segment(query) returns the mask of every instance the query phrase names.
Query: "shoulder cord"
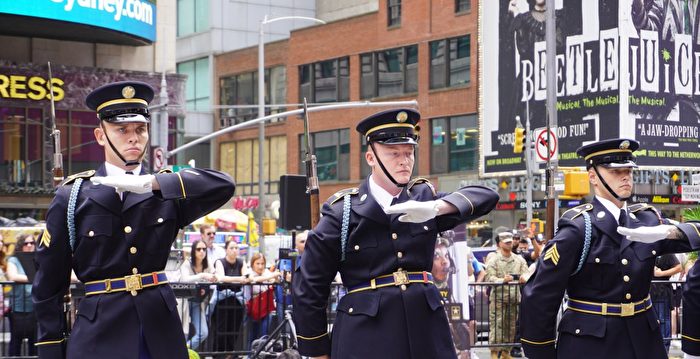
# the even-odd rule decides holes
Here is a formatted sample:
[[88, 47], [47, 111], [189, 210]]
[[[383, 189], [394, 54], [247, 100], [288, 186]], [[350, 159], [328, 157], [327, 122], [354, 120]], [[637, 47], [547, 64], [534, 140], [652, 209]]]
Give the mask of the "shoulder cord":
[[341, 261], [345, 261], [345, 254], [347, 243], [348, 231], [350, 215], [351, 201], [351, 197], [349, 193], [344, 196], [343, 207], [343, 212], [341, 232]]
[[67, 223], [71, 250], [74, 251], [75, 249], [76, 234], [75, 233], [75, 208], [78, 196], [83, 180], [82, 178], [77, 178], [74, 183], [71, 190], [68, 204], [67, 213]]
[[572, 276], [576, 274], [580, 271], [583, 266], [588, 254], [590, 250], [592, 232], [591, 219], [589, 214], [585, 210], [583, 213], [584, 218], [585, 232], [584, 243], [580, 259], [577, 267], [575, 271], [570, 275]]

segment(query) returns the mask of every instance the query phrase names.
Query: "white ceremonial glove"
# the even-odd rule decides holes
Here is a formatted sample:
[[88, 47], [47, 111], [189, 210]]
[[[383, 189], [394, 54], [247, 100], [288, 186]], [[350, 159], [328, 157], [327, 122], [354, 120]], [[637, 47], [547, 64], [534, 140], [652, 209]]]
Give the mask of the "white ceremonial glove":
[[437, 216], [438, 212], [438, 202], [434, 200], [435, 201], [420, 202], [412, 200], [402, 203], [393, 205], [385, 209], [386, 214], [406, 213], [399, 217], [399, 221], [403, 222], [420, 223], [425, 222]]
[[617, 228], [617, 232], [623, 235], [628, 239], [632, 241], [644, 243], [651, 243], [668, 238], [669, 238], [675, 226], [671, 225], [656, 225], [658, 226], [653, 226], [633, 228], [619, 227]]
[[129, 192], [142, 194], [145, 193], [152, 192], [152, 181], [155, 177], [152, 175], [120, 175], [116, 176], [92, 177], [90, 181], [94, 184], [99, 184], [114, 187], [118, 193]]

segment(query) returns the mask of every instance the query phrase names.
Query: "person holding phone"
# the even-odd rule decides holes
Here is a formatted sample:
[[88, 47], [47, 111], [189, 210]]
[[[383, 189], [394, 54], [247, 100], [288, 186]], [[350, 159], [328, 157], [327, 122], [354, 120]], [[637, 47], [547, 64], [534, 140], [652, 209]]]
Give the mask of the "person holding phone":
[[[502, 283], [494, 286], [490, 292], [489, 309], [489, 323], [493, 324], [489, 332], [489, 344], [508, 343], [514, 342], [516, 331], [517, 312], [520, 299], [520, 289], [518, 283], [522, 284], [526, 281], [521, 275], [526, 273], [528, 269], [526, 262], [521, 256], [512, 254], [513, 231], [503, 231], [496, 236], [496, 243], [499, 250], [488, 260], [485, 280], [489, 282]], [[511, 358], [511, 347], [491, 347], [491, 359], [497, 359], [500, 352], [500, 358], [505, 359]]]

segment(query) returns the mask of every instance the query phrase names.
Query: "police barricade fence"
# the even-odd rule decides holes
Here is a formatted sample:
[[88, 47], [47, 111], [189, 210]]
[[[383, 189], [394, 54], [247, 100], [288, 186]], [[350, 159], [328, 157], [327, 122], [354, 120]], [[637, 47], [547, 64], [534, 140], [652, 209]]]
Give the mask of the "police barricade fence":
[[[480, 347], [498, 350], [509, 350], [514, 347], [520, 347], [519, 324], [519, 316], [522, 285], [515, 282], [507, 283], [498, 283], [481, 282], [477, 283], [470, 283], [469, 293], [470, 297], [468, 323], [471, 347], [476, 348]], [[681, 294], [683, 282], [673, 281], [653, 281], [650, 290], [654, 310], [656, 311], [664, 340], [667, 345], [674, 341], [680, 344], [680, 339], [682, 311]], [[560, 314], [565, 307], [566, 300], [563, 299]]]
[[[285, 282], [277, 284], [259, 284], [233, 285], [226, 283], [170, 283], [178, 300], [178, 310], [183, 322], [183, 331], [188, 339], [188, 344], [203, 357], [247, 357], [263, 343], [268, 356], [261, 355], [257, 358], [273, 357], [271, 353], [278, 353], [293, 346], [295, 342], [293, 326], [290, 322], [292, 308], [289, 283]], [[519, 347], [518, 322], [521, 284], [513, 283], [481, 283], [470, 283], [470, 297], [468, 323], [469, 340], [472, 348], [503, 348]], [[0, 295], [0, 358], [19, 357], [35, 357], [36, 322], [31, 301], [31, 285], [4, 281]], [[650, 293], [666, 342], [679, 341], [682, 312], [680, 295], [682, 282], [664, 281], [653, 281]], [[72, 327], [80, 301], [85, 294], [81, 284], [72, 284], [70, 297], [66, 295], [65, 312], [68, 328]], [[338, 302], [345, 292], [343, 285], [333, 283], [327, 311], [330, 331]], [[260, 296], [273, 298], [273, 307], [263, 299], [253, 299]]]

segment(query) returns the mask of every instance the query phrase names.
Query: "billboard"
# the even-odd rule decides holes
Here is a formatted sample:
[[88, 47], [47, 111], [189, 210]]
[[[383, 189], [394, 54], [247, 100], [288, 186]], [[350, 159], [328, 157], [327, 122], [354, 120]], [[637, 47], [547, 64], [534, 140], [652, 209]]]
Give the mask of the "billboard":
[[0, 1], [0, 13], [27, 16], [83, 24], [108, 29], [135, 36], [152, 42], [156, 40], [156, 4], [148, 0], [35, 0], [33, 1]]
[[[584, 166], [574, 152], [580, 146], [596, 140], [623, 137], [639, 140], [642, 148], [636, 153], [639, 165], [646, 167], [683, 168], [700, 167], [698, 141], [700, 107], [694, 96], [700, 93], [700, 47], [693, 29], [698, 24], [690, 20], [699, 9], [695, 3], [692, 9], [673, 7], [678, 1], [660, 0], [561, 0], [553, 2], [556, 10], [556, 84], [558, 125], [556, 129], [560, 166]], [[481, 174], [487, 176], [524, 171], [525, 165], [522, 155], [512, 153], [513, 133], [518, 116], [524, 124], [528, 118], [532, 129], [546, 126], [546, 98], [545, 7], [550, 0], [482, 0], [480, 4], [481, 71]]]

